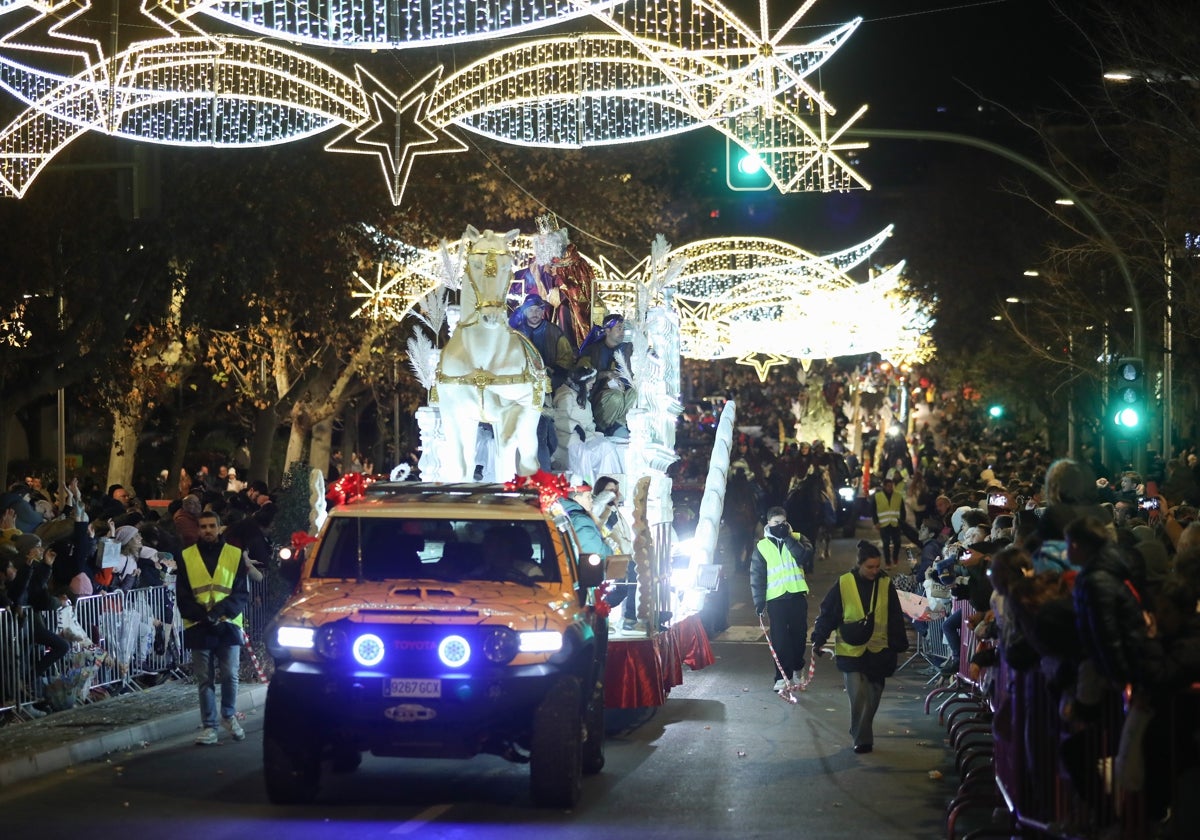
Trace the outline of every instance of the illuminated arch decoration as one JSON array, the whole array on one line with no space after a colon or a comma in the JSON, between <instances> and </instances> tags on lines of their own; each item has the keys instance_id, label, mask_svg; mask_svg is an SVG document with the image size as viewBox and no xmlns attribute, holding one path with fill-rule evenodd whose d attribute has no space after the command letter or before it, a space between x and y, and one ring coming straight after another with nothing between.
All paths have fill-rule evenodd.
<instances>
[{"instance_id":1,"label":"illuminated arch decoration","mask_svg":"<svg viewBox=\"0 0 1200 840\"><path fill-rule=\"evenodd\" d=\"M177 13L165 4L143 3L139 25L119 27L121 36L141 38L119 43L110 57L97 31L107 32L88 0L65 4L69 10L37 0L15 0L0 10L33 12L20 25L0 38L0 85L29 106L0 131L0 193L20 197L54 156L87 130L172 145L245 146L283 143L320 133L337 124L359 124L372 116L367 95L360 83L301 53L248 38L208 35L190 22L196 6Z\"/></svg>"},{"instance_id":2,"label":"illuminated arch decoration","mask_svg":"<svg viewBox=\"0 0 1200 840\"><path fill-rule=\"evenodd\" d=\"M501 141L557 148L576 148L645 140L712 126L759 157L776 187L783 192L806 190L832 191L871 186L849 166L841 154L867 145L841 142L842 133L866 111L861 108L842 128L831 133L827 121L835 110L805 78L820 68L859 26L858 18L809 44L788 47L780 42L816 0L809 0L770 38L764 3L761 34L756 34L721 4L710 0L638 0L593 13L614 31L611 35L593 33L529 41L484 57L449 77L431 93L427 114L432 125L443 128L452 125ZM818 124L811 126L800 114L815 112Z\"/></svg>"},{"instance_id":3,"label":"illuminated arch decoration","mask_svg":"<svg viewBox=\"0 0 1200 840\"><path fill-rule=\"evenodd\" d=\"M925 360L933 352L927 338L930 319L904 291L902 262L862 284L847 273L866 262L892 233L891 225L869 240L842 251L820 257L776 240L753 238L707 240L679 247L670 257L683 263L673 287L673 299L680 316L681 354L696 359L736 358L755 367L761 377L782 358L806 360L879 352L896 362Z\"/></svg>"},{"instance_id":4,"label":"illuminated arch decoration","mask_svg":"<svg viewBox=\"0 0 1200 840\"><path fill-rule=\"evenodd\" d=\"M29 107L0 131L0 194L21 196L54 155L87 130L171 145L245 146L281 143L340 128L327 150L377 155L385 172L393 203L400 205L415 157L465 150L453 129L467 130L514 143L574 147L641 141L710 125L757 155L781 191L870 187L840 155L863 144L845 144L827 125L834 110L808 79L858 27L857 19L805 45L781 43L816 0L807 0L772 37L762 2L757 33L715 0L532 0L510 5L463 0L302 0L140 0L135 22L127 14L113 28L110 8L95 9L91 0L2 0L0 14L14 25L0 36L0 84ZM492 54L443 80L440 67L398 95L360 66L352 78L300 52L249 36L209 34L195 22L203 16L302 44L353 49L421 45L523 31L588 14L612 31L524 42ZM112 0L132 8L139 0Z\"/></svg>"},{"instance_id":5,"label":"illuminated arch decoration","mask_svg":"<svg viewBox=\"0 0 1200 840\"><path fill-rule=\"evenodd\" d=\"M890 225L865 242L821 257L777 240L745 237L703 240L647 257L629 270L621 270L605 258L594 260L581 254L595 270L597 295L604 311L632 313L669 301L678 315L680 354L702 360L735 358L765 376L771 367L793 360L806 361L876 352L896 364L924 362L934 353L928 334L932 320L905 288L903 261L861 283L847 273L864 265L893 232ZM373 285L360 277L355 297L365 300L359 312L384 312L398 322L426 294L445 283L446 266L439 250L426 250L393 243L401 269L386 282L382 271ZM533 260L534 236L520 236L513 244L515 270ZM515 304L521 296L512 294L509 301ZM662 274L671 275L666 286ZM459 276L448 285L457 287Z\"/></svg>"},{"instance_id":6,"label":"illuminated arch decoration","mask_svg":"<svg viewBox=\"0 0 1200 840\"><path fill-rule=\"evenodd\" d=\"M368 50L425 47L516 35L588 15L622 0L528 0L502 3L488 0L312 0L199 0L204 15L262 35L314 46Z\"/></svg>"}]
</instances>

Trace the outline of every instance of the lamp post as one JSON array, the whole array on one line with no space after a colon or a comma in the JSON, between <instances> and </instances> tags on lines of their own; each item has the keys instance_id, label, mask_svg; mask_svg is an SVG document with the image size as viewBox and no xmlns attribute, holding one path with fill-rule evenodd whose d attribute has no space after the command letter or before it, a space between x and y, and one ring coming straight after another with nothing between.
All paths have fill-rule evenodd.
<instances>
[{"instance_id":1,"label":"lamp post","mask_svg":"<svg viewBox=\"0 0 1200 840\"><path fill-rule=\"evenodd\" d=\"M65 390L60 383L57 393L56 413L57 447L56 456L58 473L57 477L59 493L65 492L67 486L66 477L66 436L65 413ZM57 317L59 333L62 333L64 321L64 296L58 292L57 297Z\"/></svg>"},{"instance_id":2,"label":"lamp post","mask_svg":"<svg viewBox=\"0 0 1200 840\"><path fill-rule=\"evenodd\" d=\"M1163 324L1162 396L1162 456L1165 461L1172 456L1173 443L1173 250L1164 223L1163 250L1163 274L1165 290L1165 302ZM1122 69L1106 71L1102 77L1107 81L1116 83L1143 82L1150 84L1186 84L1193 88L1200 88L1200 79L1188 75L1153 69Z\"/></svg>"},{"instance_id":3,"label":"lamp post","mask_svg":"<svg viewBox=\"0 0 1200 840\"><path fill-rule=\"evenodd\" d=\"M1144 359L1144 343L1141 302L1127 259L1115 240L1091 207L1068 185L1047 169L1021 154L1002 145L978 137L950 132L900 129L867 129L854 127L846 130L842 136L871 139L928 141L945 142L980 149L1002 157L1036 175L1060 194L1055 203L1075 206L1092 226L1104 247L1113 259L1127 288L1132 316L1132 345L1134 356ZM1135 469L1143 472L1145 464L1145 447L1139 447L1135 454ZM1070 418L1069 434L1073 433L1073 418Z\"/></svg>"}]
</instances>

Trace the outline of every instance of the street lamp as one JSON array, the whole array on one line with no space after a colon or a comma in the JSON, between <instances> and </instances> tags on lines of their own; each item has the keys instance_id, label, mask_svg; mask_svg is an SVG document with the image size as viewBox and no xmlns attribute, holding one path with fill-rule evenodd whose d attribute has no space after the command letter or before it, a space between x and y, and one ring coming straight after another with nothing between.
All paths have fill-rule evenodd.
<instances>
[{"instance_id":1,"label":"street lamp","mask_svg":"<svg viewBox=\"0 0 1200 840\"><path fill-rule=\"evenodd\" d=\"M1164 228L1163 245L1163 273L1165 288L1165 302L1163 324L1162 398L1162 454L1164 459L1171 457L1173 448L1172 432L1173 418L1172 395L1173 385L1173 250ZM1200 80L1192 76L1156 70L1117 69L1103 73L1104 80L1120 83L1142 81L1150 84L1185 83L1194 88L1200 86Z\"/></svg>"}]
</instances>

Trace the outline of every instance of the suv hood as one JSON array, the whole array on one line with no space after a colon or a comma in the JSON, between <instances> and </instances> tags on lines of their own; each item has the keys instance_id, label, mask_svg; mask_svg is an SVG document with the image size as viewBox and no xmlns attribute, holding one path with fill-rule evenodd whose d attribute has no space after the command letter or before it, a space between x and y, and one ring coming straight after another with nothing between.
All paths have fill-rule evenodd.
<instances>
[{"instance_id":1,"label":"suv hood","mask_svg":"<svg viewBox=\"0 0 1200 840\"><path fill-rule=\"evenodd\" d=\"M470 582L460 583L432 580L412 580L381 582L363 582L309 579L285 609L291 617L316 625L347 618L386 622L391 615L398 621L410 620L414 616L443 616L451 620L460 620L464 615L497 620L519 629L526 629L525 622L544 621L549 612L565 618L579 610L572 593L554 585L542 585L537 588L514 583Z\"/></svg>"}]
</instances>

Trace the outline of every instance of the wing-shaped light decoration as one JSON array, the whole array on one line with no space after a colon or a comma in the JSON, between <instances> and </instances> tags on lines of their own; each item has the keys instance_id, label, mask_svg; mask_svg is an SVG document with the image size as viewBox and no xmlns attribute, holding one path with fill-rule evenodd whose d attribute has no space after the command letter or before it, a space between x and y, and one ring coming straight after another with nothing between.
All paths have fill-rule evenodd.
<instances>
[{"instance_id":1,"label":"wing-shaped light decoration","mask_svg":"<svg viewBox=\"0 0 1200 840\"><path fill-rule=\"evenodd\" d=\"M841 141L846 127L830 132L827 119L834 109L807 80L859 26L858 18L809 44L785 45L781 42L815 1L808 0L773 37L770 33L763 3L760 34L744 24L729 9L712 0L637 0L591 11L611 28L613 34L594 33L525 41L479 59L446 78L431 95L427 115L432 126L454 125L504 142L570 148L640 141L711 126L760 156L775 184L784 192L806 189L833 190L869 185L850 168L842 153L865 145Z\"/></svg>"},{"instance_id":2,"label":"wing-shaped light decoration","mask_svg":"<svg viewBox=\"0 0 1200 840\"><path fill-rule=\"evenodd\" d=\"M622 0L529 0L501 3L490 0L200 0L205 15L263 35L315 46L370 50L437 46L482 39L505 38L591 14Z\"/></svg>"},{"instance_id":3,"label":"wing-shaped light decoration","mask_svg":"<svg viewBox=\"0 0 1200 840\"><path fill-rule=\"evenodd\" d=\"M84 132L91 131L170 145L245 146L282 143L320 133L335 125L358 125L371 117L366 94L358 82L301 53L248 38L206 35L188 21L195 7L175 13L167 0L143 3L138 24L110 27L107 6L102 16L89 0L69 0L64 9L32 0L17 0L4 10L24 14L23 22L0 39L0 84L30 106L0 130L0 193L20 197L51 158ZM121 36L111 56L99 32L110 30Z\"/></svg>"}]
</instances>

